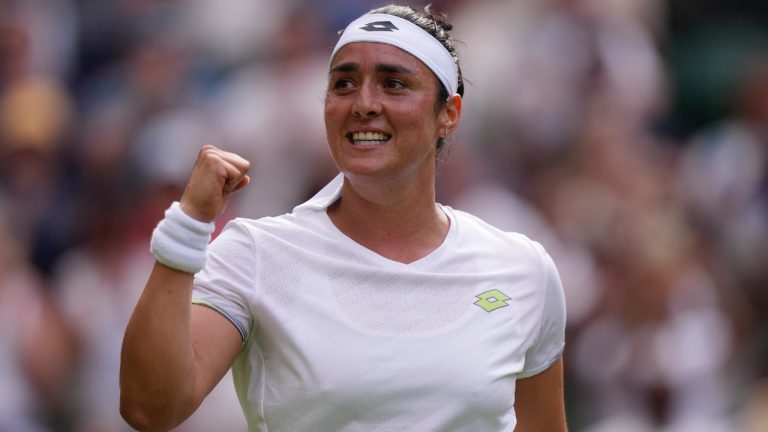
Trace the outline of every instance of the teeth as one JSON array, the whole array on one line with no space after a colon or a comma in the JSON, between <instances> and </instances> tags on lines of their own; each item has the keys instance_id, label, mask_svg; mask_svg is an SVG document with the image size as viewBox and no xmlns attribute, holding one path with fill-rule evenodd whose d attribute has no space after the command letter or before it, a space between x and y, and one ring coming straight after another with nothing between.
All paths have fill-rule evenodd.
<instances>
[{"instance_id":1,"label":"teeth","mask_svg":"<svg viewBox=\"0 0 768 432\"><path fill-rule=\"evenodd\" d=\"M383 133L375 132L354 132L352 135L352 141L372 141L383 142L389 139L389 136Z\"/></svg>"}]
</instances>

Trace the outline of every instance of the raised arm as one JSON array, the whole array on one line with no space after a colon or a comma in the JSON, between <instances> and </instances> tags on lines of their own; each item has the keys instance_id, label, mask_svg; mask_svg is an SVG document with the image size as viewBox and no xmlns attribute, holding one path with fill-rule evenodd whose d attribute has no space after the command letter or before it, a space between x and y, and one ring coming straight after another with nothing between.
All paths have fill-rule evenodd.
<instances>
[{"instance_id":1,"label":"raised arm","mask_svg":"<svg viewBox=\"0 0 768 432\"><path fill-rule=\"evenodd\" d=\"M191 305L193 273L156 262L128 324L123 342L120 373L121 398L120 413L130 425L139 430L168 430L179 424L191 415L230 367L241 346L241 337L233 325L217 312L202 306ZM225 152L212 146L205 146L201 150L180 203L181 211L200 222L210 222L223 211L230 194L247 185L249 163L235 154Z\"/></svg>"}]
</instances>

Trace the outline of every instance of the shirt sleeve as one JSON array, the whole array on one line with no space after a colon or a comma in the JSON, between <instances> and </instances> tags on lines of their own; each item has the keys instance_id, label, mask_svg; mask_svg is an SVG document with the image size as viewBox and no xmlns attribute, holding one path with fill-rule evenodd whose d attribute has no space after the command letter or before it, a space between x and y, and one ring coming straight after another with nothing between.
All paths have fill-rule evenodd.
<instances>
[{"instance_id":1,"label":"shirt sleeve","mask_svg":"<svg viewBox=\"0 0 768 432\"><path fill-rule=\"evenodd\" d=\"M526 378L540 373L547 369L561 357L565 343L566 313L565 298L562 283L553 260L539 243L534 243L543 267L544 297L539 329L538 333L531 347L527 350L523 370L517 378Z\"/></svg>"},{"instance_id":2,"label":"shirt sleeve","mask_svg":"<svg viewBox=\"0 0 768 432\"><path fill-rule=\"evenodd\" d=\"M202 305L212 308L221 314L233 324L241 335L243 341L247 340L253 325L253 317L251 303L253 295L255 276L258 270L252 237L245 226L236 219L227 223L221 234L208 246L206 266L195 277L192 295L192 303Z\"/></svg>"}]
</instances>

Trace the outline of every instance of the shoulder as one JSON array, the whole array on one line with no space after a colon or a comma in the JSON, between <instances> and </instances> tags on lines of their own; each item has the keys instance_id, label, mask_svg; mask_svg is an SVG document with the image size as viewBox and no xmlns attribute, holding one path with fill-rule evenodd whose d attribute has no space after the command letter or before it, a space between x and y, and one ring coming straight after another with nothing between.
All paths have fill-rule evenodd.
<instances>
[{"instance_id":1,"label":"shoulder","mask_svg":"<svg viewBox=\"0 0 768 432\"><path fill-rule=\"evenodd\" d=\"M298 213L288 213L276 216L271 216L254 219L243 217L239 217L229 220L222 231L222 234L231 231L254 238L257 238L265 235L270 236L279 236L304 231L311 230L315 224L315 217L311 214L314 212L302 212Z\"/></svg>"},{"instance_id":2,"label":"shoulder","mask_svg":"<svg viewBox=\"0 0 768 432\"><path fill-rule=\"evenodd\" d=\"M449 206L446 210L456 224L456 236L455 241L456 249L467 251L462 258L466 260L471 260L493 268L499 269L503 268L517 275L522 275L535 281L536 286L547 284L550 280L559 278L554 262L542 244L522 233L503 230L468 212L452 209Z\"/></svg>"},{"instance_id":3,"label":"shoulder","mask_svg":"<svg viewBox=\"0 0 768 432\"><path fill-rule=\"evenodd\" d=\"M452 216L452 220L456 223L457 235L464 241L471 241L479 243L484 243L490 246L505 248L529 255L533 258L538 257L544 250L541 244L522 233L511 231L505 231L470 213L445 206L446 211Z\"/></svg>"},{"instance_id":4,"label":"shoulder","mask_svg":"<svg viewBox=\"0 0 768 432\"><path fill-rule=\"evenodd\" d=\"M234 248L241 251L249 251L259 255L259 251L270 250L281 250L288 248L308 249L314 245L327 243L331 235L319 211L302 211L255 219L240 217L229 220L212 244L215 249L229 249Z\"/></svg>"}]
</instances>

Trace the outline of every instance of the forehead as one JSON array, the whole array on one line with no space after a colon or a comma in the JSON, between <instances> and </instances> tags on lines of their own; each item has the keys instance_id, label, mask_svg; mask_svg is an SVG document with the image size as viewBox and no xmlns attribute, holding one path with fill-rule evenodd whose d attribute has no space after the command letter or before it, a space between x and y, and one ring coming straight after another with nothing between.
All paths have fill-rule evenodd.
<instances>
[{"instance_id":1,"label":"forehead","mask_svg":"<svg viewBox=\"0 0 768 432\"><path fill-rule=\"evenodd\" d=\"M342 47L336 54L332 60L330 66L331 69L340 64L349 63L359 65L361 69L370 66L372 67L381 64L399 65L410 69L417 73L432 74L431 70L419 59L407 52L395 46L383 43L371 42L352 42Z\"/></svg>"}]
</instances>

